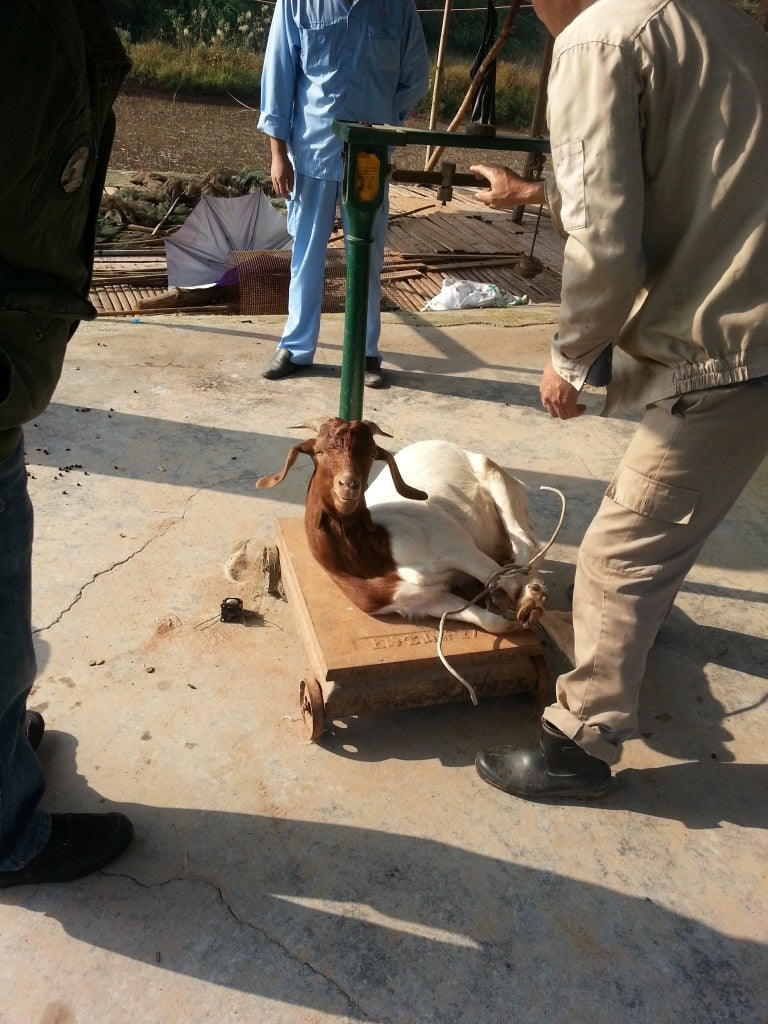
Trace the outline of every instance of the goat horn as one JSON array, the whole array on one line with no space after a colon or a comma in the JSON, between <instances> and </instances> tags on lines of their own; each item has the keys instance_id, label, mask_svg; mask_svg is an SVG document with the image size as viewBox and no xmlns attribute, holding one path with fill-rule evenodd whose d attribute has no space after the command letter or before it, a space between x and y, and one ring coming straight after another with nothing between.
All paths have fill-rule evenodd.
<instances>
[{"instance_id":1,"label":"goat horn","mask_svg":"<svg viewBox=\"0 0 768 1024\"><path fill-rule=\"evenodd\" d=\"M365 425L371 430L372 434L377 434L381 436L392 438L394 436L381 429L374 421L368 420L364 420Z\"/></svg>"},{"instance_id":2,"label":"goat horn","mask_svg":"<svg viewBox=\"0 0 768 1024\"><path fill-rule=\"evenodd\" d=\"M412 487L405 482L400 473L394 458L391 453L377 445L377 458L386 461L389 467L396 490L402 496L414 500L427 500L428 496L426 492Z\"/></svg>"},{"instance_id":3,"label":"goat horn","mask_svg":"<svg viewBox=\"0 0 768 1024\"><path fill-rule=\"evenodd\" d=\"M299 454L305 454L311 457L314 455L315 438L296 444L289 450L284 467L280 472L262 477L257 480L255 485L257 489L267 489L273 487L283 481L287 473L295 462Z\"/></svg>"},{"instance_id":4,"label":"goat horn","mask_svg":"<svg viewBox=\"0 0 768 1024\"><path fill-rule=\"evenodd\" d=\"M289 425L288 429L311 429L315 434L319 433L321 427L325 420L307 420L300 423Z\"/></svg>"},{"instance_id":5,"label":"goat horn","mask_svg":"<svg viewBox=\"0 0 768 1024\"><path fill-rule=\"evenodd\" d=\"M311 429L315 434L319 433L322 426L328 420L307 420L300 423L291 425L288 429ZM374 421L368 420L361 421L370 429L371 433L386 437L394 437L378 426Z\"/></svg>"}]
</instances>

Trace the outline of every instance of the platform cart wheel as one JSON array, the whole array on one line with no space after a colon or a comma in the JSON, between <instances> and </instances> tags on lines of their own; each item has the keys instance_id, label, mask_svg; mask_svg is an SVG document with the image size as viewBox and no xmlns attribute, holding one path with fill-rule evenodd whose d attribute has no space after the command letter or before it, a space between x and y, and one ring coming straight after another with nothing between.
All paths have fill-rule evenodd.
<instances>
[{"instance_id":1,"label":"platform cart wheel","mask_svg":"<svg viewBox=\"0 0 768 1024\"><path fill-rule=\"evenodd\" d=\"M284 597L279 550L276 546L265 546L262 550L262 572L267 584L267 590L270 595L280 597Z\"/></svg>"},{"instance_id":2,"label":"platform cart wheel","mask_svg":"<svg viewBox=\"0 0 768 1024\"><path fill-rule=\"evenodd\" d=\"M309 739L316 740L322 736L325 728L325 720L323 696L319 683L313 678L301 680L300 689L300 705L305 728Z\"/></svg>"}]
</instances>

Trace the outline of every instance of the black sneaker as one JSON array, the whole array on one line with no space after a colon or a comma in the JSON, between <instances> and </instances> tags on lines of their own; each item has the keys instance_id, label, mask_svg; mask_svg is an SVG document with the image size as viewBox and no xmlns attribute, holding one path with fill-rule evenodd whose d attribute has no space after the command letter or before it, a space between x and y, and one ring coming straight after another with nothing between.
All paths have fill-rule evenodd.
<instances>
[{"instance_id":1,"label":"black sneaker","mask_svg":"<svg viewBox=\"0 0 768 1024\"><path fill-rule=\"evenodd\" d=\"M385 382L385 376L381 367L380 361L375 357L365 357L364 386L370 388L380 388L384 386Z\"/></svg>"},{"instance_id":2,"label":"black sneaker","mask_svg":"<svg viewBox=\"0 0 768 1024\"><path fill-rule=\"evenodd\" d=\"M51 834L44 848L23 867L15 871L0 872L0 888L29 884L50 883L71 881L95 872L117 858L131 843L133 836L132 822L123 814L113 812L102 814L52 814Z\"/></svg>"},{"instance_id":3,"label":"black sneaker","mask_svg":"<svg viewBox=\"0 0 768 1024\"><path fill-rule=\"evenodd\" d=\"M33 750L37 750L44 734L45 726L43 717L39 712L27 710L25 714L24 725L24 732Z\"/></svg>"}]
</instances>

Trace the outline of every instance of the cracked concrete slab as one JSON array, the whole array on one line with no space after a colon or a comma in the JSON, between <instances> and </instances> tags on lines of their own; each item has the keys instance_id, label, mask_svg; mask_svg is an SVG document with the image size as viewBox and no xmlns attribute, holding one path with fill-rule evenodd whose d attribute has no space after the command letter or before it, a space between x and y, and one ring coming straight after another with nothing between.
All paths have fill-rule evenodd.
<instances>
[{"instance_id":1,"label":"cracked concrete slab","mask_svg":"<svg viewBox=\"0 0 768 1024\"><path fill-rule=\"evenodd\" d=\"M126 855L98 875L68 885L6 890L0 898L0 1021L4 1024L145 1024L378 1022L382 1024L623 1024L765 1022L768 927L766 887L768 660L765 514L768 468L763 467L686 582L650 656L642 703L642 735L627 745L606 800L591 806L518 802L481 783L472 766L476 749L535 736L539 708L525 696L336 720L318 744L306 739L297 693L308 664L290 605L267 593L257 553L273 541L276 518L301 515L310 466L299 466L274 491L256 492L254 479L280 467L301 421L337 413L343 317L326 317L315 371L277 383L259 376L279 339L282 318L164 317L85 324L74 338L52 406L25 433L35 518L34 621L39 673L31 701L49 724L40 751L49 785L44 804L53 810L121 809L133 819L137 838ZM558 521L559 505L539 486L554 484L567 494L567 517L547 564L553 605L565 608L576 548L635 421L599 419L599 396L590 397L590 415L568 424L552 421L539 410L537 386L556 310L531 307L505 311L385 316L383 348L392 386L365 396L365 413L394 435L391 447L438 435L489 455L527 483L539 535L547 538ZM237 595L250 613L244 625L220 622L220 603ZM231 561L246 540L255 557Z\"/></svg>"}]
</instances>

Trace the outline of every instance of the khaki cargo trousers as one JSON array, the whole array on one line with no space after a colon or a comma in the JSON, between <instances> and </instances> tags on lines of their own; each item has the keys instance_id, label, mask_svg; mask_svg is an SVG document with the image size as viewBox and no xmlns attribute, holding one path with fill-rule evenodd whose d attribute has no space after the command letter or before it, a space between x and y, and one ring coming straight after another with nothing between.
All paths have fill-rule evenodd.
<instances>
[{"instance_id":1,"label":"khaki cargo trousers","mask_svg":"<svg viewBox=\"0 0 768 1024\"><path fill-rule=\"evenodd\" d=\"M573 601L575 668L557 679L555 703L545 709L543 717L589 753L611 764L619 760L622 742L637 732L639 693L649 651L685 577L695 563L705 541L727 513L768 453L768 377L753 381L694 392L649 406L606 492L598 512L585 535L578 554Z\"/></svg>"}]
</instances>

